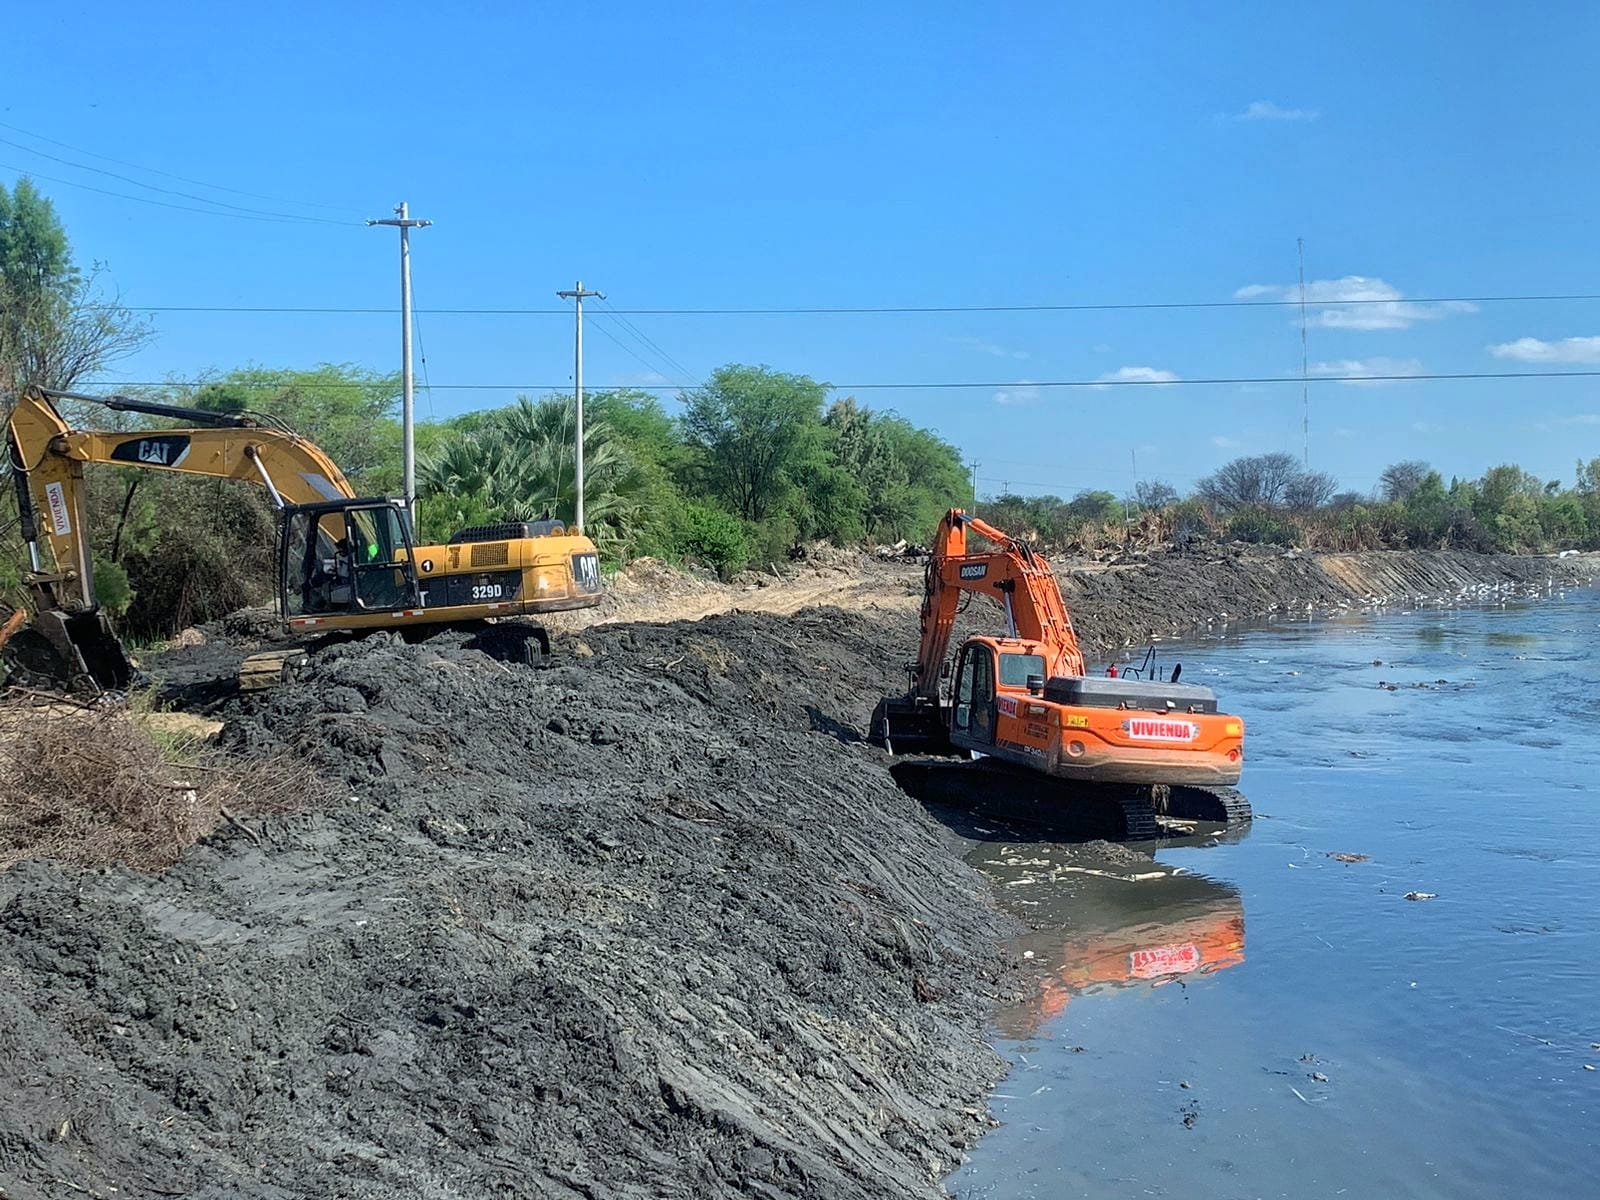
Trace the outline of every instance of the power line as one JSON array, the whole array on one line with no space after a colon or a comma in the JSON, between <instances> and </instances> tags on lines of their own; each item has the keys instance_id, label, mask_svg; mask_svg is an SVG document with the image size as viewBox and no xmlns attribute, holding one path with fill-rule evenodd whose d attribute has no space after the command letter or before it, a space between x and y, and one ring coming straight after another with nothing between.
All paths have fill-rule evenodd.
<instances>
[{"instance_id":1,"label":"power line","mask_svg":"<svg viewBox=\"0 0 1600 1200\"><path fill-rule=\"evenodd\" d=\"M1134 380L986 381L944 381L876 382L827 385L833 391L1007 389L1026 387L1041 389L1084 389L1245 385L1254 384L1300 384L1300 375L1216 377L1168 380ZM1325 376L1310 379L1311 384L1365 384L1391 382L1556 379L1583 379L1600 377L1600 370L1479 372ZM539 390L566 390L567 383L511 383L433 384L436 390L474 391ZM93 387L119 386L129 387L199 386L208 381L110 381L85 383ZM659 391L680 390L681 385L673 384L626 385L642 390ZM365 384L337 382L317 385L328 387L361 387ZM268 389L279 385L265 383L251 386Z\"/></svg>"},{"instance_id":2,"label":"power line","mask_svg":"<svg viewBox=\"0 0 1600 1200\"><path fill-rule=\"evenodd\" d=\"M100 160L147 173L212 190L273 202L332 211L346 211L338 206L273 196L215 184L179 175L108 156L57 140L5 122L0 122L0 127L46 143Z\"/></svg>"},{"instance_id":3,"label":"power line","mask_svg":"<svg viewBox=\"0 0 1600 1200\"><path fill-rule=\"evenodd\" d=\"M25 176L101 194L154 206L206 215L235 219L284 224L301 224L308 220L323 222L320 218L285 218L238 213L211 208L200 208L119 192L45 174L0 161L0 170L7 170ZM227 311L223 309L195 309L194 311ZM85 307L115 307L106 304ZM329 222L325 223L338 225L343 222ZM394 310L387 310L389 315L393 316Z\"/></svg>"},{"instance_id":4,"label":"power line","mask_svg":"<svg viewBox=\"0 0 1600 1200\"><path fill-rule=\"evenodd\" d=\"M606 300L602 299L601 303L616 320L637 339L650 348L678 374L685 377L692 377L694 373L659 345Z\"/></svg>"},{"instance_id":5,"label":"power line","mask_svg":"<svg viewBox=\"0 0 1600 1200\"><path fill-rule=\"evenodd\" d=\"M1070 312L1297 308L1298 299L1281 300L1137 302L939 306L788 307L780 308L614 308L609 311L616 316L780 316ZM1587 302L1600 300L1600 293L1542 293L1319 301L1309 302L1317 308L1337 308L1384 304L1518 303L1529 302ZM162 306L130 306L133 311L148 313L222 313L332 315L395 315L393 309L375 307L166 305ZM569 311L559 308L432 308L420 311L439 316L502 316L567 315Z\"/></svg>"},{"instance_id":6,"label":"power line","mask_svg":"<svg viewBox=\"0 0 1600 1200\"><path fill-rule=\"evenodd\" d=\"M0 143L72 168L102 175L152 191L200 202L238 213L261 217L273 217L293 221L338 225L351 223L301 214L269 211L242 206L200 195L147 183L130 176L62 158L27 146L11 139L0 137Z\"/></svg>"},{"instance_id":7,"label":"power line","mask_svg":"<svg viewBox=\"0 0 1600 1200\"><path fill-rule=\"evenodd\" d=\"M589 318L592 327L653 374L666 375L660 369L662 364L648 360L613 334L600 319L601 314L590 313ZM683 383L671 386L688 388L694 385Z\"/></svg>"}]
</instances>

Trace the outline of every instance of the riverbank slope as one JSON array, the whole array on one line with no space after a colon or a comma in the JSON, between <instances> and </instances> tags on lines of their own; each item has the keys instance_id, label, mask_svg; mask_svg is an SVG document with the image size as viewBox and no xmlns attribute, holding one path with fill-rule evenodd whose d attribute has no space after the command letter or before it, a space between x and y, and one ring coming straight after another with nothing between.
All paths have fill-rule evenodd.
<instances>
[{"instance_id":1,"label":"riverbank slope","mask_svg":"<svg viewBox=\"0 0 1600 1200\"><path fill-rule=\"evenodd\" d=\"M162 875L27 862L0 876L0 1191L8 1199L69 1195L322 1196L927 1196L987 1122L983 1098L1002 1066L984 1042L992 1002L1013 997L1016 974L996 949L1011 928L939 823L894 785L885 756L862 740L876 698L903 685L902 665L915 648L920 567L847 561L809 565L789 581L636 590L640 604L667 618L691 601L702 620L630 621L625 588L612 603L610 624L568 627L560 667L535 673L491 661L449 634L412 647L384 635L323 653L301 680L270 695L237 696L216 685L256 643L242 621L148 663L156 676L225 722L221 740L238 755L310 764L335 792L302 812L220 827ZM1538 593L1594 576L1596 559L1507 559L1444 555L1306 556L1225 551L1065 569L1062 584L1091 655L1243 619L1421 600L1444 603Z\"/></svg>"}]
</instances>

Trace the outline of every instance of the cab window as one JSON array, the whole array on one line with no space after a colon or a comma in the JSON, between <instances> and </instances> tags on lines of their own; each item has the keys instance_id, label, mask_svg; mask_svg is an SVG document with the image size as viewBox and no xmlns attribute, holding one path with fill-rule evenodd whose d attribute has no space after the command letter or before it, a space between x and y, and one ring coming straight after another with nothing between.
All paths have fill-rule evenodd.
<instances>
[{"instance_id":1,"label":"cab window","mask_svg":"<svg viewBox=\"0 0 1600 1200\"><path fill-rule=\"evenodd\" d=\"M1044 676L1045 672L1044 656L1018 653L1004 653L1000 657L999 681L1002 687L1026 687L1030 676Z\"/></svg>"}]
</instances>

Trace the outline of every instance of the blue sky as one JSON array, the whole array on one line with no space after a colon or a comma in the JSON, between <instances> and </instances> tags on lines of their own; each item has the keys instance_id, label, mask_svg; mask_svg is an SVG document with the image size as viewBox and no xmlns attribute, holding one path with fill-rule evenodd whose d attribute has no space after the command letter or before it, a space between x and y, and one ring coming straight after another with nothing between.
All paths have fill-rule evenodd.
<instances>
[{"instance_id":1,"label":"blue sky","mask_svg":"<svg viewBox=\"0 0 1600 1200\"><path fill-rule=\"evenodd\" d=\"M1306 240L1312 374L1591 370L1600 367L1600 300L1435 305L1416 298L1600 292L1592 74L1600 7L1549 3L1517 15L1491 4L1201 5L919 4L399 6L64 3L9 13L10 62L47 64L0 99L0 181L27 170L56 202L77 250L130 305L386 307L396 303L395 234L360 226L403 198L436 225L414 236L414 274L419 308L545 308L579 276L621 308L1027 305L1295 298L1296 237ZM979 463L982 492L1127 488L1131 471L1185 485L1235 454L1301 447L1299 384L1046 389L1059 380L1297 376L1302 356L1295 309L765 316L631 316L671 362L594 304L585 380L595 385L694 381L724 361L762 362L840 384L964 380L994 387L857 392L937 429ZM1449 476L1509 460L1569 482L1575 458L1600 454L1600 379L1313 384L1311 462L1362 490L1395 458L1425 457ZM389 315L160 314L155 344L107 377L148 381L240 365L398 364L398 329ZM422 315L427 416L504 402L513 392L448 390L445 384L562 384L571 379L570 317ZM238 220L95 193L44 176L182 206L215 207L179 194L333 222Z\"/></svg>"}]
</instances>

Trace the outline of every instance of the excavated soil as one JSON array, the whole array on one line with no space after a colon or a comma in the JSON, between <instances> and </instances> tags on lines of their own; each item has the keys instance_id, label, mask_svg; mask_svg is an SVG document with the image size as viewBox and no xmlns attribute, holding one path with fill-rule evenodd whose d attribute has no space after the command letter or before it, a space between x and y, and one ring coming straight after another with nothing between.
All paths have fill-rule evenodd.
<instances>
[{"instance_id":1,"label":"excavated soil","mask_svg":"<svg viewBox=\"0 0 1600 1200\"><path fill-rule=\"evenodd\" d=\"M244 616L148 664L171 702L223 718L225 746L313 767L344 799L222 829L161 875L24 862L0 878L0 1197L415 1197L938 1196L940 1177L987 1124L982 1097L1002 1067L983 1039L993 1001L1015 999L1019 974L995 949L1012 928L953 846L954 835L893 783L885 756L862 741L875 699L904 685L901 667L914 648L918 567L876 564L865 572L813 569L800 580L809 603L849 602L854 609L793 609L784 587L696 588L650 616L771 607L686 621L567 628L560 666L540 672L493 662L451 634L409 646L386 634L325 650L296 682L267 696L237 696L222 681L270 629ZM1085 648L1099 659L1126 645L1266 614L1529 595L1594 574L1595 562L1418 555L1313 557L1221 551L1061 572Z\"/></svg>"},{"instance_id":2,"label":"excavated soil","mask_svg":"<svg viewBox=\"0 0 1600 1200\"><path fill-rule=\"evenodd\" d=\"M414 647L384 635L328 651L296 685L226 705L225 745L308 760L349 792L342 804L211 839L161 877L24 864L0 879L0 1187L7 1196L905 1196L938 1194L936 1180L985 1126L981 1097L1001 1066L981 1038L1003 920L988 905L980 879L951 852L951 835L904 795L860 737L881 677L878 627L835 611L793 617L715 617L697 624L596 628L561 667L540 672L504 666L446 636Z\"/></svg>"}]
</instances>

